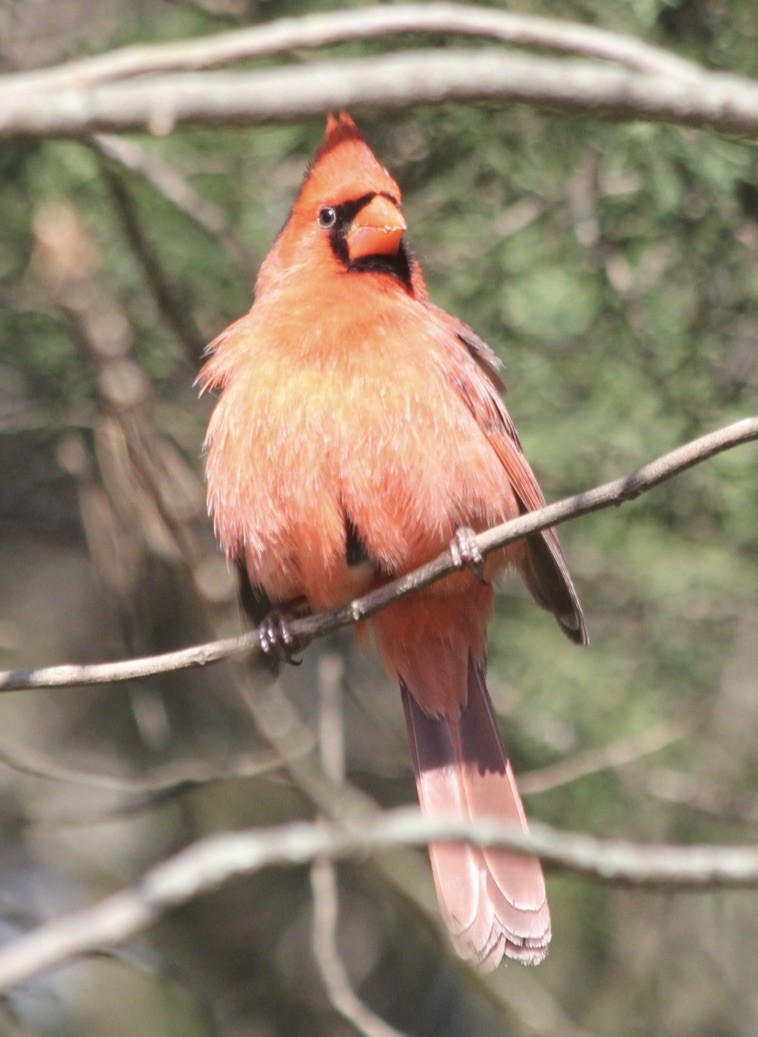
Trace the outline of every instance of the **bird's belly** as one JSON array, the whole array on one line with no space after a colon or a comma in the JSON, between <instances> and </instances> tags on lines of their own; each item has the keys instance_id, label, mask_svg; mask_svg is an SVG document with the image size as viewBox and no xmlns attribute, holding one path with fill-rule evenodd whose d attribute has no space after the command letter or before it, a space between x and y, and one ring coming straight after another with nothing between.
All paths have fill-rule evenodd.
<instances>
[{"instance_id":1,"label":"bird's belly","mask_svg":"<svg viewBox=\"0 0 758 1037\"><path fill-rule=\"evenodd\" d=\"M463 407L440 413L419 398L394 399L390 397L357 407L346 400L321 414L318 424L313 422L312 398L309 405L310 432L297 438L297 449L280 439L281 451L257 477L259 505L251 510L247 541L248 566L274 601L304 594L315 608L329 607L350 599L379 581L411 570L444 550L458 526L482 529L517 513L516 502L497 456L473 421L467 422ZM365 557L349 565L348 530L361 546Z\"/></svg>"},{"instance_id":2,"label":"bird's belly","mask_svg":"<svg viewBox=\"0 0 758 1037\"><path fill-rule=\"evenodd\" d=\"M244 552L251 581L260 585L274 602L305 596L315 608L329 607L350 599L380 580L407 572L443 551L460 525L481 529L518 514L518 506L501 463L471 413L437 369L406 362L399 372L396 356L375 356L370 384L361 365L317 369L298 367L283 380L280 366L273 365L270 379L265 361L256 368L254 385L234 384L242 399L228 388L219 403L208 455L209 494L220 537L231 555ZM348 530L366 552L359 564L348 564ZM225 421L226 408L236 421Z\"/></svg>"}]
</instances>

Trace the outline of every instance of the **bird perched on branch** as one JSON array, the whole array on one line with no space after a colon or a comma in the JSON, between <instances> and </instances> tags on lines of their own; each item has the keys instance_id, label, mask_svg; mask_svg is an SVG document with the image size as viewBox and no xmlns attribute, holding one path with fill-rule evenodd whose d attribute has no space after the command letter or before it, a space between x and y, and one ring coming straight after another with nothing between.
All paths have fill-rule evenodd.
<instances>
[{"instance_id":1,"label":"bird perched on branch","mask_svg":"<svg viewBox=\"0 0 758 1037\"><path fill-rule=\"evenodd\" d=\"M259 272L252 310L217 336L199 379L203 388L220 392L206 436L208 499L220 543L240 573L243 604L256 621L269 607L330 609L423 564L449 547L460 570L417 594L391 605L365 624L373 632L385 668L401 689L421 809L432 817L499 818L526 830L526 819L485 681L486 627L492 611L492 578L507 566L519 571L537 604L553 613L565 634L576 643L588 642L582 612L556 533L551 528L481 559L472 534L545 504L503 401L496 354L467 326L430 302L420 265L407 248L400 188L368 147L350 116L328 117L324 140L307 172L291 213ZM489 969L505 955L533 965L544 959L551 933L543 874L537 858L449 842L428 848L441 909L459 954ZM286 650L287 624L280 610L264 628L266 647Z\"/></svg>"}]
</instances>

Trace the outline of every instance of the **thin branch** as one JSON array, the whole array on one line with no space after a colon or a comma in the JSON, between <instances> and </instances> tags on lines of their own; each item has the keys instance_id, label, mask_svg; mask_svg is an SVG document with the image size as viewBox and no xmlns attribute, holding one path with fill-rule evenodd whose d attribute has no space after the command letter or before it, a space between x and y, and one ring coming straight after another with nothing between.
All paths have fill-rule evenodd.
<instances>
[{"instance_id":1,"label":"thin branch","mask_svg":"<svg viewBox=\"0 0 758 1037\"><path fill-rule=\"evenodd\" d=\"M25 749L21 753L16 746L12 749L0 743L0 763L18 772L58 783L65 783L135 797L138 801L155 796L175 795L205 785L240 778L260 776L278 768L281 764L279 756L268 752L238 754L228 757L221 767L200 759L180 762L157 769L145 777L123 776L81 770L61 765L52 759ZM315 740L309 737L287 745L287 752L297 756L312 751Z\"/></svg>"},{"instance_id":2,"label":"thin branch","mask_svg":"<svg viewBox=\"0 0 758 1037\"><path fill-rule=\"evenodd\" d=\"M321 857L313 861L310 871L310 881L313 899L312 950L332 1007L364 1037L405 1037L373 1012L356 994L337 945L337 934L340 910L338 886L335 865L329 858ZM340 655L329 653L319 660L318 673L319 699L319 754L324 773L337 785L345 780L344 723L342 684L344 665Z\"/></svg>"},{"instance_id":3,"label":"thin branch","mask_svg":"<svg viewBox=\"0 0 758 1037\"><path fill-rule=\"evenodd\" d=\"M256 654L261 650L258 632L254 630L245 634L154 656L120 662L85 665L63 665L31 670L11 671L0 672L0 692L36 688L70 687L126 681L209 665L220 662L245 653Z\"/></svg>"},{"instance_id":4,"label":"thin branch","mask_svg":"<svg viewBox=\"0 0 758 1037\"><path fill-rule=\"evenodd\" d=\"M339 11L278 20L259 26L168 44L134 45L101 55L18 76L26 90L59 90L79 81L89 86L159 73L212 69L242 61L358 40L377 39L409 34L450 35L491 40L513 45L533 47L610 61L634 70L681 78L697 77L702 71L693 63L637 39L581 24L458 4L428 4L365 8L358 11Z\"/></svg>"},{"instance_id":5,"label":"thin branch","mask_svg":"<svg viewBox=\"0 0 758 1037\"><path fill-rule=\"evenodd\" d=\"M644 756L656 753L690 734L694 725L690 722L680 722L654 728L635 739L624 739L599 748L576 753L547 766L526 772L519 777L519 789L523 795L534 795L551 791L584 777L609 769L615 769L638 760Z\"/></svg>"},{"instance_id":6,"label":"thin branch","mask_svg":"<svg viewBox=\"0 0 758 1037\"><path fill-rule=\"evenodd\" d=\"M625 774L622 779L636 796L644 795L666 803L685 807L722 820L744 822L750 824L758 822L758 797L750 790L731 792L714 785L712 780L706 782L702 776L687 774L670 769L658 768L643 775Z\"/></svg>"},{"instance_id":7,"label":"thin branch","mask_svg":"<svg viewBox=\"0 0 758 1037\"><path fill-rule=\"evenodd\" d=\"M355 993L337 946L336 934L339 915L339 901L335 868L332 862L320 857L311 866L310 877L314 908L312 943L315 957L332 1006L346 1020L364 1037L407 1037L402 1033L388 1024L371 1010Z\"/></svg>"},{"instance_id":8,"label":"thin branch","mask_svg":"<svg viewBox=\"0 0 758 1037\"><path fill-rule=\"evenodd\" d=\"M702 436L654 460L629 475L567 498L493 528L477 536L477 545L485 555L544 529L611 506L619 506L688 469L722 452L758 438L758 417L751 417ZM260 654L260 641L257 629L242 635L159 655L124 661L89 665L64 665L30 670L0 671L0 691L79 686L112 683L204 666L244 654ZM456 568L448 551L416 570L336 609L292 620L289 628L296 642L303 647L315 638L369 618L393 602L409 595L454 572Z\"/></svg>"},{"instance_id":9,"label":"thin branch","mask_svg":"<svg viewBox=\"0 0 758 1037\"><path fill-rule=\"evenodd\" d=\"M26 1027L6 999L0 999L0 1019L3 1023L4 1037L33 1037L33 1031Z\"/></svg>"},{"instance_id":10,"label":"thin branch","mask_svg":"<svg viewBox=\"0 0 758 1037\"><path fill-rule=\"evenodd\" d=\"M642 846L623 841L602 840L533 823L530 835L497 822L481 821L475 826L463 821L424 818L417 810L399 809L350 828L322 822L301 822L276 828L218 835L204 839L148 871L139 883L106 898L95 906L60 917L0 948L0 990L6 990L71 957L121 943L151 925L168 912L242 874L250 874L272 866L298 866L320 858L341 859L401 846L424 846L431 842L464 840L480 846L504 846L519 852L539 855L547 863L603 881L673 889L708 891L718 888L758 888L758 846Z\"/></svg>"},{"instance_id":11,"label":"thin branch","mask_svg":"<svg viewBox=\"0 0 758 1037\"><path fill-rule=\"evenodd\" d=\"M194 369L198 366L207 343L206 338L195 322L186 294L178 284L170 278L163 268L156 249L149 240L138 215L137 207L122 178L108 166L103 163L103 173L111 193L126 238L133 254L143 269L149 290L161 315L183 345L186 359Z\"/></svg>"},{"instance_id":12,"label":"thin branch","mask_svg":"<svg viewBox=\"0 0 758 1037\"><path fill-rule=\"evenodd\" d=\"M164 198L187 216L207 234L217 241L230 259L235 263L252 279L256 266L252 254L233 231L223 210L200 195L184 177L170 164L159 157L151 154L134 141L102 134L93 137L89 143L100 155L144 180Z\"/></svg>"},{"instance_id":13,"label":"thin branch","mask_svg":"<svg viewBox=\"0 0 758 1037\"><path fill-rule=\"evenodd\" d=\"M472 101L526 103L579 114L627 120L640 119L751 136L758 135L758 85L748 79L704 70L698 77L680 78L640 72L596 62L540 57L489 49L405 51L390 55L243 72L168 73L90 87L78 82L53 91L28 91L10 77L0 84L0 138L79 137L99 132L145 131L164 136L185 125L265 124L321 117L326 110L347 107L387 111L420 104Z\"/></svg>"},{"instance_id":14,"label":"thin branch","mask_svg":"<svg viewBox=\"0 0 758 1037\"><path fill-rule=\"evenodd\" d=\"M144 781L145 791L132 793L130 798L123 798L98 809L78 809L66 812L54 811L31 815L25 813L21 820L24 826L40 831L51 831L118 823L125 819L168 804L175 804L181 797L214 784L279 773L283 767L279 756L264 760L262 754L259 762L253 755L233 757L224 769L214 769L198 761L196 766L176 767L177 779L169 783L158 778L151 788L149 781ZM117 780L105 776L101 781L97 775L72 775L60 768L62 780L81 785L88 785L95 788L114 786ZM307 747L303 746L296 751L305 752L312 748L312 744ZM52 773L42 773L43 777L52 778ZM181 776L186 771L187 777Z\"/></svg>"}]
</instances>

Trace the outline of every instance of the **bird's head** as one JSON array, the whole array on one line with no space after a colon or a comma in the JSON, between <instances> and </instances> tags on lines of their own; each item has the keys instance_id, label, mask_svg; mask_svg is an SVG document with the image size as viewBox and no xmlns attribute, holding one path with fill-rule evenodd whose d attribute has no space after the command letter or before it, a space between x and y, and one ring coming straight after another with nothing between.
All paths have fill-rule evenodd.
<instances>
[{"instance_id":1,"label":"bird's head","mask_svg":"<svg viewBox=\"0 0 758 1037\"><path fill-rule=\"evenodd\" d=\"M350 116L344 113L328 116L324 139L307 171L299 194L275 248L278 269L319 266L322 271L340 274L374 273L388 276L411 292L414 281L420 287L421 282L404 241L407 226L402 210L400 188L366 143Z\"/></svg>"}]
</instances>

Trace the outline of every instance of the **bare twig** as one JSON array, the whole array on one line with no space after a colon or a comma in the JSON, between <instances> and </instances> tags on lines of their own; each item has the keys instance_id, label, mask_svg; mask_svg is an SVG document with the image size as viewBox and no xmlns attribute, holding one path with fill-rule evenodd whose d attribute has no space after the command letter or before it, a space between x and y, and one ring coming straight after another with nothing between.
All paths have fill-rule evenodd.
<instances>
[{"instance_id":1,"label":"bare twig","mask_svg":"<svg viewBox=\"0 0 758 1037\"><path fill-rule=\"evenodd\" d=\"M6 999L0 999L0 1018L3 1023L4 1037L33 1037L32 1031L25 1026Z\"/></svg>"},{"instance_id":2,"label":"bare twig","mask_svg":"<svg viewBox=\"0 0 758 1037\"><path fill-rule=\"evenodd\" d=\"M5 691L47 687L69 687L125 681L148 676L153 676L216 663L247 652L254 654L259 651L259 635L255 630L248 633L172 652L127 661L89 665L64 665L32 670L0 672L0 690Z\"/></svg>"},{"instance_id":3,"label":"bare twig","mask_svg":"<svg viewBox=\"0 0 758 1037\"><path fill-rule=\"evenodd\" d=\"M389 1025L372 1011L356 994L337 946L337 934L339 918L339 895L335 864L327 857L318 857L310 867L310 880L314 906L313 915L312 942L313 953L330 1001L334 1009L364 1037L405 1037L401 1033ZM336 783L342 783L345 776L344 732L342 697L343 662L339 655L328 653L320 660L318 671L319 695L319 743L321 763L325 774Z\"/></svg>"},{"instance_id":4,"label":"bare twig","mask_svg":"<svg viewBox=\"0 0 758 1037\"><path fill-rule=\"evenodd\" d=\"M540 856L547 863L604 881L676 889L708 891L718 888L758 888L758 846L643 846L621 841L606 841L533 823L530 836L497 822L481 821L474 826L464 821L423 818L417 810L397 810L366 821L352 828L321 822L291 824L277 828L225 834L204 839L148 871L137 885L120 891L92 907L60 917L0 948L0 991L8 989L74 956L119 943L155 923L162 915L238 875L254 873L270 866L300 866L320 857L339 859L398 846L421 846L432 842L465 840L481 846L502 846Z\"/></svg>"},{"instance_id":5,"label":"bare twig","mask_svg":"<svg viewBox=\"0 0 758 1037\"><path fill-rule=\"evenodd\" d=\"M150 154L136 142L104 134L93 136L90 143L99 154L143 179L219 243L230 259L235 263L252 279L256 265L250 252L230 227L226 214L222 209L201 196L192 186L173 166L154 155Z\"/></svg>"},{"instance_id":6,"label":"bare twig","mask_svg":"<svg viewBox=\"0 0 758 1037\"><path fill-rule=\"evenodd\" d=\"M339 912L339 905L336 873L332 862L322 857L316 860L311 867L310 876L314 903L313 942L314 954L332 1006L345 1019L364 1037L405 1037L402 1033L377 1016L356 994L350 982L348 974L338 950L336 937Z\"/></svg>"},{"instance_id":7,"label":"bare twig","mask_svg":"<svg viewBox=\"0 0 758 1037\"><path fill-rule=\"evenodd\" d=\"M197 367L202 357L207 339L196 324L187 298L181 287L167 275L161 263L156 250L149 240L139 218L136 206L122 178L109 167L104 165L104 175L110 189L123 230L133 253L143 269L149 289L163 318L183 345L186 358L193 367Z\"/></svg>"},{"instance_id":8,"label":"bare twig","mask_svg":"<svg viewBox=\"0 0 758 1037\"><path fill-rule=\"evenodd\" d=\"M391 55L243 72L168 73L91 87L74 83L55 92L26 90L10 77L0 85L0 138L77 137L102 132L144 131L163 136L184 125L262 124L322 117L325 110L344 107L395 110L413 105L468 101L520 102L598 117L645 120L746 135L758 135L758 85L748 79L703 70L698 78L681 79L593 62L550 58L483 49L482 50L406 51Z\"/></svg>"},{"instance_id":9,"label":"bare twig","mask_svg":"<svg viewBox=\"0 0 758 1037\"><path fill-rule=\"evenodd\" d=\"M180 792L207 784L224 781L233 778L258 776L269 772L280 765L279 757L267 752L238 754L227 758L222 767L200 760L184 761L156 769L147 776L141 777L87 771L61 765L48 757L26 749L11 748L0 743L0 763L18 772L58 783L66 783L139 798ZM314 739L309 738L287 744L286 751L295 755L303 754L313 749Z\"/></svg>"},{"instance_id":10,"label":"bare twig","mask_svg":"<svg viewBox=\"0 0 758 1037\"><path fill-rule=\"evenodd\" d=\"M128 599L145 553L159 553L174 558L181 552L201 560L191 522L202 515L202 487L177 450L160 432L155 422L152 383L136 353L128 319L120 305L103 293L98 284L99 250L74 207L64 203L39 207L35 217L35 268L52 299L66 317L78 342L84 347L97 375L98 419L93 423L97 458L96 473L76 455L87 452L83 445L68 458L67 467L80 484L81 508L90 548L102 580L124 600ZM135 220L131 227L136 240L142 234Z\"/></svg>"},{"instance_id":11,"label":"bare twig","mask_svg":"<svg viewBox=\"0 0 758 1037\"><path fill-rule=\"evenodd\" d=\"M281 757L262 753L239 755L231 758L224 767L215 767L200 760L169 768L152 779L119 779L109 775L89 774L50 765L43 769L15 768L45 778L97 789L118 790L122 792L121 798L100 808L79 808L66 812L56 811L24 816L23 825L44 831L118 823L122 820L169 803L174 803L181 797L214 784L254 777L258 778L282 770ZM292 756L310 751L313 747L312 742L287 748ZM7 762L3 753L2 762Z\"/></svg>"},{"instance_id":12,"label":"bare twig","mask_svg":"<svg viewBox=\"0 0 758 1037\"><path fill-rule=\"evenodd\" d=\"M485 555L546 528L607 507L621 505L691 467L719 453L758 438L758 417L747 418L694 440L656 459L631 474L521 516L477 536L477 545ZM29 670L0 672L0 692L45 687L66 687L117 682L207 665L247 653L253 655L260 653L259 635L255 630L245 634L156 656L118 662L87 665L65 665ZM317 637L368 618L391 603L419 590L456 570L448 551L415 571L339 608L293 620L289 626L294 639L302 645Z\"/></svg>"},{"instance_id":13,"label":"bare twig","mask_svg":"<svg viewBox=\"0 0 758 1037\"><path fill-rule=\"evenodd\" d=\"M693 725L690 721L660 726L635 739L624 739L599 748L577 753L553 764L530 771L520 776L518 784L522 794L529 795L544 793L600 771L617 768L638 760L642 757L656 752L680 740L692 731Z\"/></svg>"},{"instance_id":14,"label":"bare twig","mask_svg":"<svg viewBox=\"0 0 758 1037\"><path fill-rule=\"evenodd\" d=\"M319 660L318 671L319 699L318 743L321 764L325 774L335 783L344 782L346 770L342 681L344 674L344 661L338 653L327 653Z\"/></svg>"},{"instance_id":15,"label":"bare twig","mask_svg":"<svg viewBox=\"0 0 758 1037\"><path fill-rule=\"evenodd\" d=\"M688 774L665 768L657 768L643 775L625 774L622 781L638 796L643 795L703 813L722 820L755 823L758 819L758 797L750 790L731 792L713 785L712 778L707 781L701 776Z\"/></svg>"},{"instance_id":16,"label":"bare twig","mask_svg":"<svg viewBox=\"0 0 758 1037\"><path fill-rule=\"evenodd\" d=\"M185 41L129 47L52 68L22 74L26 90L58 90L77 82L88 86L159 73L217 68L236 62L352 41L382 38L408 34L441 34L487 39L518 46L535 47L610 61L631 69L680 78L698 77L701 70L694 64L657 47L629 37L581 24L458 4L434 3L367 8L355 12L338 11L273 21L268 24Z\"/></svg>"}]
</instances>

